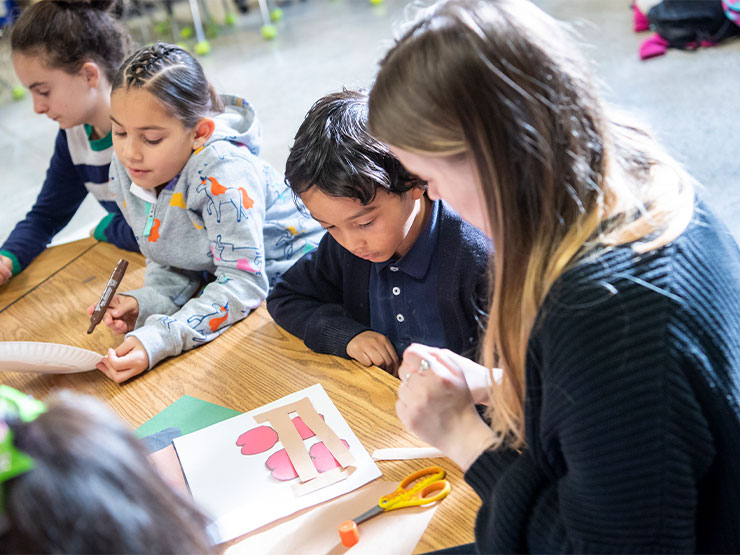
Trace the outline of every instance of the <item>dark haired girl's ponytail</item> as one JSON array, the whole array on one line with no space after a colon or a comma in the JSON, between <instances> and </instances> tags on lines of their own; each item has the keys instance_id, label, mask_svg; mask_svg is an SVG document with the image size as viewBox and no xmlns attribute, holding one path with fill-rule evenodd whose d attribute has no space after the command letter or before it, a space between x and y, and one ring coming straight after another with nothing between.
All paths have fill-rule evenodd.
<instances>
[{"instance_id":1,"label":"dark haired girl's ponytail","mask_svg":"<svg viewBox=\"0 0 740 555\"><path fill-rule=\"evenodd\" d=\"M211 111L215 113L219 113L223 112L225 108L222 100L220 96L213 85L209 81L208 86L208 92L210 97L211 105Z\"/></svg>"}]
</instances>

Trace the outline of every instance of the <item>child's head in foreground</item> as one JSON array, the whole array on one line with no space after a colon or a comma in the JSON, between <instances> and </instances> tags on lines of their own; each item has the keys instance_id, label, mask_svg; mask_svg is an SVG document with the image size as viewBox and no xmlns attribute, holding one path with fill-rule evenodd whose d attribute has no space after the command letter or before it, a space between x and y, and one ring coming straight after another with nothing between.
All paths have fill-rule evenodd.
<instances>
[{"instance_id":1,"label":"child's head in foreground","mask_svg":"<svg viewBox=\"0 0 740 555\"><path fill-rule=\"evenodd\" d=\"M125 424L102 403L94 398L66 392L60 393L46 405L6 386L0 386L0 534L0 551L12 553L207 553L212 551L205 529L206 521L190 501L180 497L159 475L148 459L144 447Z\"/></svg>"},{"instance_id":2,"label":"child's head in foreground","mask_svg":"<svg viewBox=\"0 0 740 555\"><path fill-rule=\"evenodd\" d=\"M409 233L424 195L425 183L407 172L386 145L373 138L367 130L368 98L366 92L345 90L324 96L312 106L298 130L286 164L286 181L315 219L325 227L338 243L357 256L375 262L382 262L408 250L410 240Z\"/></svg>"}]
</instances>

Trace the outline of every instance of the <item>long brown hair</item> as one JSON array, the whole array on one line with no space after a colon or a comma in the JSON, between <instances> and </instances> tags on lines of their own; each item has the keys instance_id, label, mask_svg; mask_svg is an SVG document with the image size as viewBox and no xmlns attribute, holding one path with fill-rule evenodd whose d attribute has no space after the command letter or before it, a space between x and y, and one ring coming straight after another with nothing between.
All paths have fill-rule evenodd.
<instances>
[{"instance_id":1,"label":"long brown hair","mask_svg":"<svg viewBox=\"0 0 740 555\"><path fill-rule=\"evenodd\" d=\"M11 28L11 48L13 52L41 56L47 66L60 69L75 75L86 61L94 61L100 66L108 82L112 82L114 74L131 48L131 40L128 34L118 23L110 11L115 7L116 0L44 0L26 7Z\"/></svg>"},{"instance_id":2,"label":"long brown hair","mask_svg":"<svg viewBox=\"0 0 740 555\"><path fill-rule=\"evenodd\" d=\"M486 330L480 349L480 362L488 368L503 367L503 380L493 382L489 412L499 445L521 446L524 442L525 359L528 341L535 319L553 283L568 268L615 245L631 242L639 252L665 244L683 232L693 212L692 180L657 146L647 133L604 107L567 28L526 0L452 0L435 5L405 32L381 62L381 68L370 96L369 128L381 140L405 150L438 157L467 156L473 162L483 194L495 252L491 270L492 293Z\"/></svg>"}]
</instances>

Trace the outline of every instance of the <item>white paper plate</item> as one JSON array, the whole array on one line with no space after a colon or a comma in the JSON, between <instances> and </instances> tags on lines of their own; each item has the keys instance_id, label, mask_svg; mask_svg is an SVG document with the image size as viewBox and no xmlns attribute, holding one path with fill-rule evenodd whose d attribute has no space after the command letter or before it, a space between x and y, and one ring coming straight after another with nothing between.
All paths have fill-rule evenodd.
<instances>
[{"instance_id":1,"label":"white paper plate","mask_svg":"<svg viewBox=\"0 0 740 555\"><path fill-rule=\"evenodd\" d=\"M103 357L102 355L85 349L67 345L53 343L22 341L14 342L0 342L0 370L20 372L33 372L59 374L82 372L93 370L95 366Z\"/></svg>"}]
</instances>

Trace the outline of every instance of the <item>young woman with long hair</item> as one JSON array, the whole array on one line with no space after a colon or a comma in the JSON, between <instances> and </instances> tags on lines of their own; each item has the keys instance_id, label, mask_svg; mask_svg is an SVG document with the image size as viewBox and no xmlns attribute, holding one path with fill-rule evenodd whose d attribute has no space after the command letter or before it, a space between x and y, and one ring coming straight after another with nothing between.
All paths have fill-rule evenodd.
<instances>
[{"instance_id":1,"label":"young woman with long hair","mask_svg":"<svg viewBox=\"0 0 740 555\"><path fill-rule=\"evenodd\" d=\"M453 0L435 5L408 30L385 57L370 97L370 130L394 152L408 170L428 182L429 195L446 199L461 215L490 235L496 255L491 264L491 300L478 364L443 350L413 344L404 354L397 410L406 427L445 452L462 467L483 502L477 521L475 549L481 552L570 551L694 551L735 552L740 550L740 472L735 454L740 440L740 253L730 234L697 196L693 180L647 133L601 101L567 28L526 0ZM475 401L489 404L486 421L477 414Z\"/></svg>"}]
</instances>

